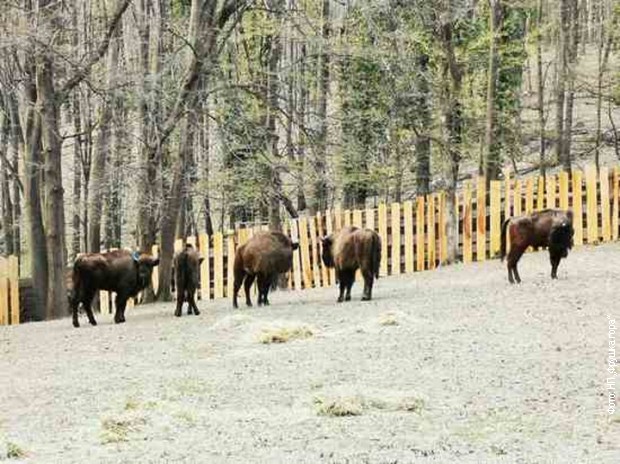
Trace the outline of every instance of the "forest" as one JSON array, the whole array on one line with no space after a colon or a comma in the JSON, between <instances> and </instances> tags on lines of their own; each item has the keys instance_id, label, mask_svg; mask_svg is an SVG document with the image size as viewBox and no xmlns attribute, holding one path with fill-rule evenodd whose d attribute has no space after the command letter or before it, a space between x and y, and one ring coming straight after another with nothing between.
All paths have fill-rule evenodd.
<instances>
[{"instance_id":1,"label":"forest","mask_svg":"<svg viewBox=\"0 0 620 464\"><path fill-rule=\"evenodd\" d=\"M289 218L325 211L339 204L346 208L363 208L442 190L447 193L448 217L455 215L454 198L463 180L482 174L488 180L570 169L584 164L609 165L620 161L620 2L609 0L3 0L0 11L0 254L20 256L21 276L29 276L43 300L46 319L66 315L66 270L77 254L121 247L147 249L158 243L161 255L158 299L169 300L173 241L203 232L226 231L248 224L267 224L276 230Z\"/></svg>"}]
</instances>

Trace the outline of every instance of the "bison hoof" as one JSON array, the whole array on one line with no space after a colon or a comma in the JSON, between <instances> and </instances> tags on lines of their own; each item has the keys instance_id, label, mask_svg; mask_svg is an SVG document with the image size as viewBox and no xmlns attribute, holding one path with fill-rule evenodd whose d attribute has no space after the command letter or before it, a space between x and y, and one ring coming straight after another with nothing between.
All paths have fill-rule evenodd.
<instances>
[{"instance_id":1,"label":"bison hoof","mask_svg":"<svg viewBox=\"0 0 620 464\"><path fill-rule=\"evenodd\" d=\"M200 313L198 310L195 310L193 314L197 316L201 314Z\"/></svg>"},{"instance_id":2,"label":"bison hoof","mask_svg":"<svg viewBox=\"0 0 620 464\"><path fill-rule=\"evenodd\" d=\"M180 311L175 311L175 313L174 313L176 317L181 317L181 315L182 315Z\"/></svg>"},{"instance_id":3,"label":"bison hoof","mask_svg":"<svg viewBox=\"0 0 620 464\"><path fill-rule=\"evenodd\" d=\"M337 301L338 303L342 303L344 301L343 297L338 297Z\"/></svg>"},{"instance_id":4,"label":"bison hoof","mask_svg":"<svg viewBox=\"0 0 620 464\"><path fill-rule=\"evenodd\" d=\"M73 325L75 328L79 328L80 326L79 322L76 320L73 321Z\"/></svg>"},{"instance_id":5,"label":"bison hoof","mask_svg":"<svg viewBox=\"0 0 620 464\"><path fill-rule=\"evenodd\" d=\"M253 307L253 305L249 300L247 303L246 301L246 306L249 307Z\"/></svg>"},{"instance_id":6,"label":"bison hoof","mask_svg":"<svg viewBox=\"0 0 620 464\"><path fill-rule=\"evenodd\" d=\"M91 320L89 321L92 326L96 326L97 324L97 322L95 320Z\"/></svg>"},{"instance_id":7,"label":"bison hoof","mask_svg":"<svg viewBox=\"0 0 620 464\"><path fill-rule=\"evenodd\" d=\"M361 299L363 301L370 301L371 299L371 297L366 295L363 295Z\"/></svg>"},{"instance_id":8,"label":"bison hoof","mask_svg":"<svg viewBox=\"0 0 620 464\"><path fill-rule=\"evenodd\" d=\"M351 297L352 296L348 295L345 297L345 301L351 301Z\"/></svg>"}]
</instances>

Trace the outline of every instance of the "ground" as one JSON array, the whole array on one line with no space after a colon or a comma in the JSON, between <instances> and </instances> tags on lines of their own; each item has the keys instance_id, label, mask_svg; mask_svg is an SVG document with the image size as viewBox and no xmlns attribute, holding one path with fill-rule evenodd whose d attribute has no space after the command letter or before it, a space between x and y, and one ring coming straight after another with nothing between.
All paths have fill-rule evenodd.
<instances>
[{"instance_id":1,"label":"ground","mask_svg":"<svg viewBox=\"0 0 620 464\"><path fill-rule=\"evenodd\" d=\"M17 461L49 463L254 462L406 463L411 462L573 462L620 463L620 410L610 417L605 386L609 315L620 320L620 244L575 249L560 266L559 281L550 281L547 252L526 254L521 263L522 285L508 285L504 266L497 260L378 280L373 302L361 302L361 284L355 285L351 303L336 304L336 288L273 293L270 307L233 310L229 301L202 302L202 316L175 318L173 303L131 309L125 325L114 325L110 317L99 316L99 326L74 329L69 319L0 329L0 460L8 454ZM289 342L272 344L274 332Z\"/></svg>"}]
</instances>

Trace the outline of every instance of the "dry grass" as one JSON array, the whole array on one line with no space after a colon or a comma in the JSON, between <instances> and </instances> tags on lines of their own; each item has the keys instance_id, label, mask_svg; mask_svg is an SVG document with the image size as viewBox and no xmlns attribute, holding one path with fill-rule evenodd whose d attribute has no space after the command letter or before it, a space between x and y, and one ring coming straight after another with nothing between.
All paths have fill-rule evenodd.
<instances>
[{"instance_id":1,"label":"dry grass","mask_svg":"<svg viewBox=\"0 0 620 464\"><path fill-rule=\"evenodd\" d=\"M27 457L27 452L18 445L12 442L7 442L6 449L6 459L22 459Z\"/></svg>"},{"instance_id":2,"label":"dry grass","mask_svg":"<svg viewBox=\"0 0 620 464\"><path fill-rule=\"evenodd\" d=\"M107 418L102 421L102 430L101 438L102 444L126 442L129 441L129 434L133 432L139 431L142 425L145 424L145 420L140 417L132 417L130 418Z\"/></svg>"},{"instance_id":3,"label":"dry grass","mask_svg":"<svg viewBox=\"0 0 620 464\"><path fill-rule=\"evenodd\" d=\"M266 329L263 329L259 337L259 342L264 344L281 343L285 343L297 339L305 339L313 336L314 335L311 329L305 326L298 326L296 327L282 327Z\"/></svg>"},{"instance_id":4,"label":"dry grass","mask_svg":"<svg viewBox=\"0 0 620 464\"><path fill-rule=\"evenodd\" d=\"M317 414L324 416L338 417L351 416L356 416L361 415L364 409L364 401L358 396L342 396L338 397L328 398L318 397L313 400L316 408Z\"/></svg>"},{"instance_id":5,"label":"dry grass","mask_svg":"<svg viewBox=\"0 0 620 464\"><path fill-rule=\"evenodd\" d=\"M394 326L399 325L399 320L398 322L397 315L393 312L386 312L379 315L379 324L383 326Z\"/></svg>"}]
</instances>

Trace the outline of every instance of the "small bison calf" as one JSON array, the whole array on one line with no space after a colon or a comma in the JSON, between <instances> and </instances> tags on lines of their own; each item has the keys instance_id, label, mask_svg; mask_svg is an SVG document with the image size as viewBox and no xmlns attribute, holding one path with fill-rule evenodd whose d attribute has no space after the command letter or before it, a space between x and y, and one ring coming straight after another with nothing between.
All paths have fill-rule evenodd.
<instances>
[{"instance_id":1,"label":"small bison calf","mask_svg":"<svg viewBox=\"0 0 620 464\"><path fill-rule=\"evenodd\" d=\"M175 316L180 317L182 314L182 307L184 302L188 302L188 315L194 314L199 316L200 312L195 301L195 294L199 285L200 265L204 260L190 243L185 245L185 249L176 255L174 261L177 301Z\"/></svg>"}]
</instances>

